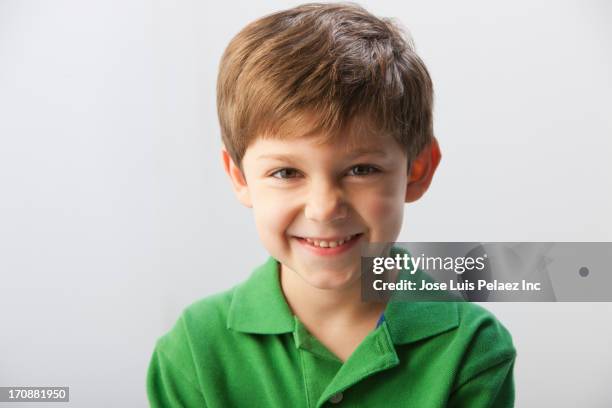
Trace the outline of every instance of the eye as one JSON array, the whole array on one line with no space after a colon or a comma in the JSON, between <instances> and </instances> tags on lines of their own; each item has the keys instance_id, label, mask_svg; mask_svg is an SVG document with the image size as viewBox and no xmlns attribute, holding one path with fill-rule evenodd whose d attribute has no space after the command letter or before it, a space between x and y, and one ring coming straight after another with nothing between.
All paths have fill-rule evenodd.
<instances>
[{"instance_id":1,"label":"eye","mask_svg":"<svg viewBox=\"0 0 612 408\"><path fill-rule=\"evenodd\" d=\"M348 175L353 176L366 176L379 172L379 169L371 165L363 164L359 164L354 166L349 170Z\"/></svg>"},{"instance_id":2,"label":"eye","mask_svg":"<svg viewBox=\"0 0 612 408\"><path fill-rule=\"evenodd\" d=\"M280 179L286 179L295 178L299 176L299 172L295 169L291 168L283 168L278 170L271 174L272 177Z\"/></svg>"}]
</instances>

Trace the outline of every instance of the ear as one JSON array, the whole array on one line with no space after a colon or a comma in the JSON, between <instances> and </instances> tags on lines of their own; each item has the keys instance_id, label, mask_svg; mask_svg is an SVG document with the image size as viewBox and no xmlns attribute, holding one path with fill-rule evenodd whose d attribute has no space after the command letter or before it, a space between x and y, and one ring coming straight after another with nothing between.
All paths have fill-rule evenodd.
<instances>
[{"instance_id":1,"label":"ear","mask_svg":"<svg viewBox=\"0 0 612 408\"><path fill-rule=\"evenodd\" d=\"M248 208L252 208L252 204L249 189L242 171L238 166L236 166L226 148L223 146L221 151L222 155L222 160L225 172L227 173L230 178L234 192L239 201Z\"/></svg>"},{"instance_id":2,"label":"ear","mask_svg":"<svg viewBox=\"0 0 612 408\"><path fill-rule=\"evenodd\" d=\"M425 147L413 161L410 168L409 177L406 191L405 202L412 202L418 200L427 190L430 184L434 174L441 159L441 152L436 138L434 137L430 143Z\"/></svg>"}]
</instances>

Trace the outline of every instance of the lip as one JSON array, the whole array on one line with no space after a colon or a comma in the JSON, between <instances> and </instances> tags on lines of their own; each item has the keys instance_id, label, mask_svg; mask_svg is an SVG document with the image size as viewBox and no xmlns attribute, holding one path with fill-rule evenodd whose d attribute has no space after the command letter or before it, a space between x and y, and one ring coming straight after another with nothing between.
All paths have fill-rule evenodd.
<instances>
[{"instance_id":1,"label":"lip","mask_svg":"<svg viewBox=\"0 0 612 408\"><path fill-rule=\"evenodd\" d=\"M321 256L333 256L341 254L346 252L352 248L360 240L364 233L357 233L359 234L354 234L353 238L339 246L332 248L331 247L325 248L315 246L307 242L305 238L300 237L296 236L293 237L302 247L311 253ZM348 235L343 235L345 236L330 238L318 238L308 237L309 239L314 240L338 241L347 236Z\"/></svg>"},{"instance_id":2,"label":"lip","mask_svg":"<svg viewBox=\"0 0 612 408\"><path fill-rule=\"evenodd\" d=\"M300 237L296 236L296 238L306 239L321 241L338 241L343 239L348 236L355 236L360 234L346 234L346 235L330 237L310 237L312 236L304 237Z\"/></svg>"}]
</instances>

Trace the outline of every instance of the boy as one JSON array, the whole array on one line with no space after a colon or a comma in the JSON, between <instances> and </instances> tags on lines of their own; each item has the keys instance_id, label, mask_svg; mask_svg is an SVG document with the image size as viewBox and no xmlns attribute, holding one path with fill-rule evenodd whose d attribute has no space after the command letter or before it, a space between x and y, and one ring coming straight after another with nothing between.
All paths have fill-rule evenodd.
<instances>
[{"instance_id":1,"label":"boy","mask_svg":"<svg viewBox=\"0 0 612 408\"><path fill-rule=\"evenodd\" d=\"M217 100L224 148L221 156L238 200L253 211L259 236L271 257L242 284L222 294L203 299L186 309L173 329L158 341L148 372L147 386L150 405L164 407L318 407L326 405L412 407L512 407L514 396L512 373L515 353L509 333L487 311L471 303L415 302L364 303L360 297L360 249L369 242L394 242L402 225L404 203L416 200L427 190L441 156L432 128L433 91L429 74L411 45L392 22L376 18L355 4L308 4L265 17L248 25L232 40L221 59Z\"/></svg>"}]
</instances>

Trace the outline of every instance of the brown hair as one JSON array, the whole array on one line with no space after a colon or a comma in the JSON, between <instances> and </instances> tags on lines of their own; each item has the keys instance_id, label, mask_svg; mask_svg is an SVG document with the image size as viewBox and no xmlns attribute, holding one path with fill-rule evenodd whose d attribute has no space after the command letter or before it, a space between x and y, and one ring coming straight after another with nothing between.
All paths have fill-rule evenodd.
<instances>
[{"instance_id":1,"label":"brown hair","mask_svg":"<svg viewBox=\"0 0 612 408\"><path fill-rule=\"evenodd\" d=\"M323 131L328 138L347 135L350 124L356 120L379 132L387 132L404 148L410 161L431 141L433 134L432 116L433 92L431 79L424 64L415 52L411 39L391 20L378 18L356 4L319 4L313 3L300 6L263 17L249 24L231 40L221 59L217 85L217 106L223 142L235 163L240 166L247 147L258 137L288 137L288 129L301 131L301 135Z\"/></svg>"}]
</instances>

